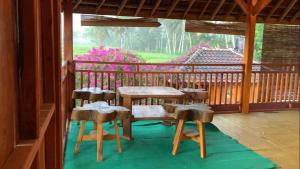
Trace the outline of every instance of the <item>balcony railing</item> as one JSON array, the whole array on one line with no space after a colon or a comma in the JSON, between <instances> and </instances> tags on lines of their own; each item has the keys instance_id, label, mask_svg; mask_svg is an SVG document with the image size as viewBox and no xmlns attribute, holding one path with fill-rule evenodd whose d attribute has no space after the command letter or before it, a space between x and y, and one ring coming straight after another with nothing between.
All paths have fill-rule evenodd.
<instances>
[{"instance_id":1,"label":"balcony railing","mask_svg":"<svg viewBox=\"0 0 300 169\"><path fill-rule=\"evenodd\" d=\"M108 62L82 61L74 61L75 84L76 88L91 87L98 87L104 89L115 90L121 86L168 86L176 88L205 88L209 94L209 98L205 102L212 106L217 111L222 111L239 112L241 102L244 68L244 64L177 64L161 63L157 64L149 63L130 63ZM251 78L250 97L249 103L251 111L253 111L276 108L291 108L299 106L299 79L298 69L300 65L272 65L254 64ZM135 104L159 104L164 101L154 98L149 100L139 100Z\"/></svg>"}]
</instances>

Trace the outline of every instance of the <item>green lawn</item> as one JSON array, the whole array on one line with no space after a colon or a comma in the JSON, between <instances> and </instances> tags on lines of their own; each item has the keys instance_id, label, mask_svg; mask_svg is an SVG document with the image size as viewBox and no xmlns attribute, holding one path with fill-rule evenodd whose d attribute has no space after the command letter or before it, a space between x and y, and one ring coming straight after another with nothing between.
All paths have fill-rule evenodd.
<instances>
[{"instance_id":1,"label":"green lawn","mask_svg":"<svg viewBox=\"0 0 300 169\"><path fill-rule=\"evenodd\" d=\"M176 58L179 55L175 54L158 53L150 52L146 52L134 51L130 51L135 54L140 58L144 60L149 63L157 63L166 62ZM94 47L98 47L97 46L85 45L74 45L73 48L73 55L74 57L77 55L88 53L88 51Z\"/></svg>"},{"instance_id":2,"label":"green lawn","mask_svg":"<svg viewBox=\"0 0 300 169\"><path fill-rule=\"evenodd\" d=\"M140 52L136 51L132 53L136 54L139 58L140 58L144 60L149 63L157 63L166 62L176 58L177 57L178 57L175 53L174 55L172 54L160 53L144 52Z\"/></svg>"}]
</instances>

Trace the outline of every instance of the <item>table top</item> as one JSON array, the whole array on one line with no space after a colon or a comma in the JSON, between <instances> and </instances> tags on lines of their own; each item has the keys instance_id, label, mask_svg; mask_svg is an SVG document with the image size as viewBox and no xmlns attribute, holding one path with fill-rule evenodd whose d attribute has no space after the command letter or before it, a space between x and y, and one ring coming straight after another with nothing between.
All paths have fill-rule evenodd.
<instances>
[{"instance_id":1,"label":"table top","mask_svg":"<svg viewBox=\"0 0 300 169\"><path fill-rule=\"evenodd\" d=\"M150 97L157 98L175 98L180 97L184 95L185 94L176 89L171 87L152 86L128 86L126 87L119 87L118 90L119 94L123 97L140 98Z\"/></svg>"}]
</instances>

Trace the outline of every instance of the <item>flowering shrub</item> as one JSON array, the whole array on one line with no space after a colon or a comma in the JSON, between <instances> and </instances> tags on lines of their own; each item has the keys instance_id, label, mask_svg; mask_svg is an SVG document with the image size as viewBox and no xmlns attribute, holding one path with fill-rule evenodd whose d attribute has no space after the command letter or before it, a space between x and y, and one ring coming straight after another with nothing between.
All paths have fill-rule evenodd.
<instances>
[{"instance_id":1,"label":"flowering shrub","mask_svg":"<svg viewBox=\"0 0 300 169\"><path fill-rule=\"evenodd\" d=\"M91 63L76 63L76 70L88 70L92 72L83 71L82 74L76 74L76 84L77 88L80 88L80 81L84 82L82 87L88 87L100 86L97 84L101 84L104 89L111 88L116 88L120 86L124 81L130 83L135 83L137 80L134 74L128 72L135 72L137 68L136 65L129 65L125 63L144 63L144 61L128 51L124 51L118 48L110 48L106 49L103 45L98 48L93 48L86 54L79 55L75 57L75 61L94 61ZM155 65L140 65L139 70L145 72L157 72L155 71L165 72L182 71L184 66L177 66ZM184 63L192 53L202 47L210 48L207 44L199 44L191 48L187 55L181 56L169 62L170 63ZM123 63L125 64L104 64L100 62L112 62ZM126 74L116 73L114 72L117 71L127 72ZM152 78L153 74L149 74L148 78ZM106 71L105 73L96 71Z\"/></svg>"}]
</instances>

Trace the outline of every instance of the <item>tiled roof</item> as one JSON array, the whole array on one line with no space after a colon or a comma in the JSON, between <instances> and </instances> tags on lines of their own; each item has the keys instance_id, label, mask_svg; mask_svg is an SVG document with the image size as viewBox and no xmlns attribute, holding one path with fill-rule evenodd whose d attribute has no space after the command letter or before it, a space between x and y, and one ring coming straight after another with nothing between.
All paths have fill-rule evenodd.
<instances>
[{"instance_id":1,"label":"tiled roof","mask_svg":"<svg viewBox=\"0 0 300 169\"><path fill-rule=\"evenodd\" d=\"M186 63L208 64L241 64L243 63L243 59L242 55L235 52L231 49L216 49L200 48L190 56Z\"/></svg>"},{"instance_id":2,"label":"tiled roof","mask_svg":"<svg viewBox=\"0 0 300 169\"><path fill-rule=\"evenodd\" d=\"M217 49L201 48L197 50L197 51L190 55L190 57L184 62L187 64L243 64L243 56L232 49ZM196 66L195 69L196 72L231 72L242 71L242 66ZM260 70L260 67L254 66L253 69L256 70ZM187 71L191 69L191 67L185 67L184 69Z\"/></svg>"}]
</instances>

